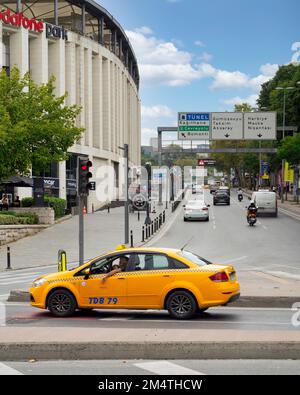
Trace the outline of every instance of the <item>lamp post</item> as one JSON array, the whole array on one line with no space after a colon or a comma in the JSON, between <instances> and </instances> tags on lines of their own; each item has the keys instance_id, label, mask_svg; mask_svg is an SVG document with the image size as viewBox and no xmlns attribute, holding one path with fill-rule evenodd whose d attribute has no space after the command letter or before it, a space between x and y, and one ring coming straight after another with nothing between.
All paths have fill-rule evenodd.
<instances>
[{"instance_id":1,"label":"lamp post","mask_svg":"<svg viewBox=\"0 0 300 395\"><path fill-rule=\"evenodd\" d=\"M147 162L145 165L147 172L147 182L148 180L147 190L148 200L147 198L146 212L145 225L147 225L151 224L150 212L150 208L151 190L151 168L152 164L151 162Z\"/></svg>"},{"instance_id":2,"label":"lamp post","mask_svg":"<svg viewBox=\"0 0 300 395\"><path fill-rule=\"evenodd\" d=\"M283 92L283 128L282 126L283 132L282 137L285 138L285 134L286 118L286 91L290 91L296 89L296 87L293 87L289 86L287 87L276 87L275 90L282 90ZM285 159L283 159L282 162L282 167L281 186L281 202L284 203L284 189L285 163Z\"/></svg>"}]
</instances>

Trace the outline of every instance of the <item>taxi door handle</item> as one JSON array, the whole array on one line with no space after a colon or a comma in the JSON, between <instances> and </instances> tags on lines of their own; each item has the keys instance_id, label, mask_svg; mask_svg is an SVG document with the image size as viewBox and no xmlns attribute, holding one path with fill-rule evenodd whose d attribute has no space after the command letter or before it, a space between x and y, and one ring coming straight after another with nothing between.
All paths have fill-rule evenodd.
<instances>
[{"instance_id":1,"label":"taxi door handle","mask_svg":"<svg viewBox=\"0 0 300 395\"><path fill-rule=\"evenodd\" d=\"M125 280L125 278L119 277L118 276L118 280Z\"/></svg>"},{"instance_id":2,"label":"taxi door handle","mask_svg":"<svg viewBox=\"0 0 300 395\"><path fill-rule=\"evenodd\" d=\"M163 277L168 278L172 276L169 275L163 275Z\"/></svg>"}]
</instances>

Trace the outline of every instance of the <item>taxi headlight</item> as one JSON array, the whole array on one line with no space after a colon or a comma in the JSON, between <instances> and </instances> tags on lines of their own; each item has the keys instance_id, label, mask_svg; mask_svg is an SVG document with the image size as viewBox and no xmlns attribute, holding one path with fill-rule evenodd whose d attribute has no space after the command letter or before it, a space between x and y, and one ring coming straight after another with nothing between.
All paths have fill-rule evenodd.
<instances>
[{"instance_id":1,"label":"taxi headlight","mask_svg":"<svg viewBox=\"0 0 300 395\"><path fill-rule=\"evenodd\" d=\"M35 280L33 283L33 287L39 287L45 284L46 280L43 278L41 279Z\"/></svg>"}]
</instances>

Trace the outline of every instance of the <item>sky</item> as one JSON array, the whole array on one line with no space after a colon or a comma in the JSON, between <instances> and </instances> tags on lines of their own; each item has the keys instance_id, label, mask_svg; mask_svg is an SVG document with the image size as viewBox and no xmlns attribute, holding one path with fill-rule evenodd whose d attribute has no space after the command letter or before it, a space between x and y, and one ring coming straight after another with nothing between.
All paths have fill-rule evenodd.
<instances>
[{"instance_id":1,"label":"sky","mask_svg":"<svg viewBox=\"0 0 300 395\"><path fill-rule=\"evenodd\" d=\"M157 126L176 126L178 112L212 112L233 111L235 103L247 102L255 107L261 84L272 78L280 65L288 64L295 60L300 60L300 31L299 26L300 0L96 0L115 17L125 30L137 57L141 77L140 94L142 109L142 145L149 145L150 137L156 137Z\"/></svg>"}]
</instances>

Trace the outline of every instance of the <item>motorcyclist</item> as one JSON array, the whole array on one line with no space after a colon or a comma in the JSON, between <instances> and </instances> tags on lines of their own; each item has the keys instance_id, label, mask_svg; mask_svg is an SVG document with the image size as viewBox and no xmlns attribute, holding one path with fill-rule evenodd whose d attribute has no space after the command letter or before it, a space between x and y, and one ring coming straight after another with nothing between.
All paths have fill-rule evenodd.
<instances>
[{"instance_id":1,"label":"motorcyclist","mask_svg":"<svg viewBox=\"0 0 300 395\"><path fill-rule=\"evenodd\" d=\"M243 200L243 193L241 188L239 188L237 193L238 197L239 200Z\"/></svg>"},{"instance_id":2,"label":"motorcyclist","mask_svg":"<svg viewBox=\"0 0 300 395\"><path fill-rule=\"evenodd\" d=\"M256 218L257 214L257 208L254 202L251 202L248 208L247 214L247 218L248 218L252 215L254 215Z\"/></svg>"}]
</instances>

